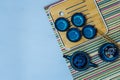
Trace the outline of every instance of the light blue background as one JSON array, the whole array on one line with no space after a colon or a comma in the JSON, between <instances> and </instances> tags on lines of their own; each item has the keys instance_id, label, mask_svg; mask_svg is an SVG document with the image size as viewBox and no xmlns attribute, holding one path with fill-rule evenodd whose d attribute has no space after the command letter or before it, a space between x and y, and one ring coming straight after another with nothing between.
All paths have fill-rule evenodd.
<instances>
[{"instance_id":1,"label":"light blue background","mask_svg":"<svg viewBox=\"0 0 120 80\"><path fill-rule=\"evenodd\" d=\"M65 60L62 56L62 52L61 52L50 24L44 10L44 6L45 6L58 0L0 0L0 80L72 80L72 77L69 70L66 65Z\"/></svg>"}]
</instances>

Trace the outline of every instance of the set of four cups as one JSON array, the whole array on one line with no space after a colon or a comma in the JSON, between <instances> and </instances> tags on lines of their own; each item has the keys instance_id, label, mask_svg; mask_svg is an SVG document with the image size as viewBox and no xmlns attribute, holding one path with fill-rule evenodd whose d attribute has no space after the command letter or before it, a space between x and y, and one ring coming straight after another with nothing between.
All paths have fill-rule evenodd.
<instances>
[{"instance_id":1,"label":"set of four cups","mask_svg":"<svg viewBox=\"0 0 120 80\"><path fill-rule=\"evenodd\" d=\"M95 29L94 26L90 25L86 25L85 26L86 20L85 16L81 13L75 13L73 16L72 14L71 21L74 26L76 26L76 28L70 28L70 23L66 18L62 17L58 18L55 22L55 27L57 30L62 32L67 31L66 35L68 40L72 42L76 42L80 40L82 38L82 34L85 38L89 39L93 39L96 35L97 31L96 27ZM83 28L81 32L78 28L79 27L83 27L81 26L85 25Z\"/></svg>"}]
</instances>

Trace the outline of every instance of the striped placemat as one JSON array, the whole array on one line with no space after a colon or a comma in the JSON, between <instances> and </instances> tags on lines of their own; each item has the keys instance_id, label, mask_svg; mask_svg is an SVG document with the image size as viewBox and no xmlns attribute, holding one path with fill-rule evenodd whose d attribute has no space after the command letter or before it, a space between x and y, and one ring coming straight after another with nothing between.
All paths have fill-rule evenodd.
<instances>
[{"instance_id":1,"label":"striped placemat","mask_svg":"<svg viewBox=\"0 0 120 80\"><path fill-rule=\"evenodd\" d=\"M80 46L69 51L66 50L59 36L59 35L56 30L50 14L48 8L45 8L51 24L56 36L58 42L62 51L63 51L63 54L72 55L72 53L79 50L87 52L91 57L93 63L99 64L97 68L92 68L92 67L85 71L80 71L82 72L76 71L71 67L71 66L69 61L67 59L66 61L70 70L74 80L108 80L110 79L117 80L115 79L119 80L120 78L120 58L116 60L117 61L111 63L102 61L99 57L98 55L98 51L99 47L105 43L107 43L107 41L103 38L102 37L96 38L93 42L93 40L86 43L82 45L80 45ZM108 36L119 44L120 44L120 0L96 0L97 4L102 15L104 19L108 29L108 34L107 34Z\"/></svg>"}]
</instances>

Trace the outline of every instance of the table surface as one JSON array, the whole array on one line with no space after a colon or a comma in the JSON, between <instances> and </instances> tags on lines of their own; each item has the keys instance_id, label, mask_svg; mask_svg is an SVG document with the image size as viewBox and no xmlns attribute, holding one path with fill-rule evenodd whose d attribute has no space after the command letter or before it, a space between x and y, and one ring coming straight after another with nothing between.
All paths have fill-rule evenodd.
<instances>
[{"instance_id":1,"label":"table surface","mask_svg":"<svg viewBox=\"0 0 120 80\"><path fill-rule=\"evenodd\" d=\"M44 7L45 6L58 0L0 0L0 80L72 80L72 77L64 59L59 47L52 29L47 16L45 12Z\"/></svg>"}]
</instances>

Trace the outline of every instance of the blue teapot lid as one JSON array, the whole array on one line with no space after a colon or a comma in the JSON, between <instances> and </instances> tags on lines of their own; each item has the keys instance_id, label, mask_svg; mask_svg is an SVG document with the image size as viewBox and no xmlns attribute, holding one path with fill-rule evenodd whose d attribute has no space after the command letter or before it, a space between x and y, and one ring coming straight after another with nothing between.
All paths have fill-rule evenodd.
<instances>
[{"instance_id":1,"label":"blue teapot lid","mask_svg":"<svg viewBox=\"0 0 120 80\"><path fill-rule=\"evenodd\" d=\"M77 69L75 70L79 69L83 70L86 69L86 65L88 64L88 58L86 56L84 52L77 52L73 54L72 57L71 63L73 64L71 64L73 68Z\"/></svg>"},{"instance_id":2,"label":"blue teapot lid","mask_svg":"<svg viewBox=\"0 0 120 80\"><path fill-rule=\"evenodd\" d=\"M62 31L62 32L67 30L70 26L69 21L67 19L60 17L62 18L58 18L55 22L55 27L58 31Z\"/></svg>"},{"instance_id":3,"label":"blue teapot lid","mask_svg":"<svg viewBox=\"0 0 120 80\"><path fill-rule=\"evenodd\" d=\"M91 25L87 25L82 29L82 33L84 37L88 39L92 39L96 36L97 32L97 30L98 29L94 28L95 27Z\"/></svg>"},{"instance_id":4,"label":"blue teapot lid","mask_svg":"<svg viewBox=\"0 0 120 80\"><path fill-rule=\"evenodd\" d=\"M86 20L86 19L82 13L75 13L71 18L71 20L74 26L81 27L85 24Z\"/></svg>"},{"instance_id":5,"label":"blue teapot lid","mask_svg":"<svg viewBox=\"0 0 120 80\"><path fill-rule=\"evenodd\" d=\"M99 50L99 54L102 60L106 61L107 62L111 62L116 60L119 56L119 50L117 46L115 44L111 43L106 43L102 45Z\"/></svg>"},{"instance_id":6,"label":"blue teapot lid","mask_svg":"<svg viewBox=\"0 0 120 80\"><path fill-rule=\"evenodd\" d=\"M81 33L82 32L78 29L76 28L72 28L68 30L66 35L67 35L68 40L72 42L76 42L80 40L82 36Z\"/></svg>"}]
</instances>

